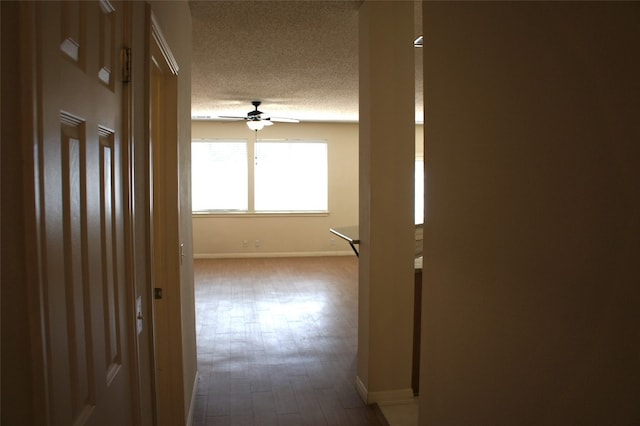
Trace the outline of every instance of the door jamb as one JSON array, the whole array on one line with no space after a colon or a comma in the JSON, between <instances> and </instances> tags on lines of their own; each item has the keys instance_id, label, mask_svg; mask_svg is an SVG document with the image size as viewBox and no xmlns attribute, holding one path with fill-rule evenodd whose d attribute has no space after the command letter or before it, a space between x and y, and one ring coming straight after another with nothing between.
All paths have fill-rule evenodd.
<instances>
[{"instance_id":1,"label":"door jamb","mask_svg":"<svg viewBox=\"0 0 640 426\"><path fill-rule=\"evenodd\" d=\"M151 334L150 349L150 364L153 368L152 375L152 396L154 424L167 424L172 420L161 414L159 395L161 391L158 376L158 354L156 350L156 343L159 337L167 340L173 336L158 336L158 331L154 298L154 290L159 275L158 271L171 260L171 250L167 254L167 249L173 242L164 235L159 235L155 231L157 215L154 209L154 190L162 178L153 171L157 168L157 157L172 148L154 145L153 134L153 81L152 74L154 58L153 54L154 50L159 51L162 58L162 67L168 71L173 84L177 84L177 78L179 67L163 34L159 24L149 4L146 7L146 44L145 48L146 100L145 116L147 149L145 162L146 166L147 192L146 206L147 220L147 243L148 259L147 266L149 283L147 287L147 312L151 312L151 320L148 325ZM177 115L166 123L169 127L168 136L165 140L172 141L177 150ZM167 300L171 305L180 304L179 299ZM175 409L169 408L169 417L174 417ZM174 401L180 407L184 406L184 401ZM182 385L179 389L173 389L182 394ZM171 365L172 368L181 368L181 364L177 366ZM177 102L177 96L169 102ZM162 253L156 248L163 248ZM178 178L176 173L175 179L176 183Z\"/></svg>"}]
</instances>

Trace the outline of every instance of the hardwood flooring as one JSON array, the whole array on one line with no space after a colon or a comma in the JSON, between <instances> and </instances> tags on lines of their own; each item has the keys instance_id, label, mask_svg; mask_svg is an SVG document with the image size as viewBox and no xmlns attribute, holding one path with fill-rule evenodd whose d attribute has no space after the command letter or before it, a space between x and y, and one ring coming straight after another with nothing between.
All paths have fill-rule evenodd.
<instances>
[{"instance_id":1,"label":"hardwood flooring","mask_svg":"<svg viewBox=\"0 0 640 426\"><path fill-rule=\"evenodd\" d=\"M195 260L195 277L199 380L196 398L194 425L244 425L267 426L271 425L312 426L328 425L349 426L384 425L385 421L376 409L365 405L355 389L357 326L357 259L353 257L313 257L309 258L275 258Z\"/></svg>"}]
</instances>

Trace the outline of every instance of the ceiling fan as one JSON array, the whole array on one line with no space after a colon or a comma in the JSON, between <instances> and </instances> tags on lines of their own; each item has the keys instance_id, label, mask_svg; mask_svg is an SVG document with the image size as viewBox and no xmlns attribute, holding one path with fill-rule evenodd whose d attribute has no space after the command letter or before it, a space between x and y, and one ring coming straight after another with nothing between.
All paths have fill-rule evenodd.
<instances>
[{"instance_id":1,"label":"ceiling fan","mask_svg":"<svg viewBox=\"0 0 640 426\"><path fill-rule=\"evenodd\" d=\"M299 123L299 120L291 118L270 117L257 109L261 105L261 101L251 101L252 105L254 106L254 110L248 112L245 117L229 116L220 116L218 118L240 120L244 120L249 128L249 129L257 131L266 126L271 126L275 122L280 122Z\"/></svg>"}]
</instances>

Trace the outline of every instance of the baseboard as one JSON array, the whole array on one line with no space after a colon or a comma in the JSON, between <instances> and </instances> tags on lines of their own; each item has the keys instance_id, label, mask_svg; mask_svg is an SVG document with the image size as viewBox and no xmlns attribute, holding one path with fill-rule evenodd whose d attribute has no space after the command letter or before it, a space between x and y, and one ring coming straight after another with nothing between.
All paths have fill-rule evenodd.
<instances>
[{"instance_id":1,"label":"baseboard","mask_svg":"<svg viewBox=\"0 0 640 426\"><path fill-rule=\"evenodd\" d=\"M356 388L360 396L366 404L390 405L397 404L404 404L412 402L414 399L414 394L411 388L382 391L370 392L359 377L357 375L356 380Z\"/></svg>"},{"instance_id":2,"label":"baseboard","mask_svg":"<svg viewBox=\"0 0 640 426\"><path fill-rule=\"evenodd\" d=\"M187 421L187 426L191 426L193 425L195 405L197 389L199 374L197 370L196 369L196 374L195 374L189 409Z\"/></svg>"},{"instance_id":3,"label":"baseboard","mask_svg":"<svg viewBox=\"0 0 640 426\"><path fill-rule=\"evenodd\" d=\"M361 380L359 376L356 376L356 388L358 393L363 401L367 404L368 404L368 392L366 387L362 381Z\"/></svg>"},{"instance_id":4,"label":"baseboard","mask_svg":"<svg viewBox=\"0 0 640 426\"><path fill-rule=\"evenodd\" d=\"M368 396L369 396L370 403L375 403L379 405L384 405L403 404L412 403L414 399L414 394L412 388L408 388L402 389L374 392L369 392Z\"/></svg>"},{"instance_id":5,"label":"baseboard","mask_svg":"<svg viewBox=\"0 0 640 426\"><path fill-rule=\"evenodd\" d=\"M317 257L340 256L354 256L353 251L315 251L311 252L262 252L240 253L195 253L193 256L194 259L213 259L236 258L266 258L289 257Z\"/></svg>"}]
</instances>

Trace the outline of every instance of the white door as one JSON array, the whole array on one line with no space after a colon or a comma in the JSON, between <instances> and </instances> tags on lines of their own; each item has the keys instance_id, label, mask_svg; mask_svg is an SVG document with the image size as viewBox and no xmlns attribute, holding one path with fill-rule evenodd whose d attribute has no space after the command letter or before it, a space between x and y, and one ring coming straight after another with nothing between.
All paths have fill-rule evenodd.
<instances>
[{"instance_id":1,"label":"white door","mask_svg":"<svg viewBox=\"0 0 640 426\"><path fill-rule=\"evenodd\" d=\"M83 1L41 2L35 3L36 85L39 114L34 125L39 136L40 161L39 168L41 194L42 263L39 270L44 294L45 339L47 347L45 373L49 381L48 402L53 424L69 425L74 424L125 425L132 423L132 408L130 341L132 319L129 314L129 288L134 284L125 282L123 166L121 117L123 109L120 58L123 36L123 3L105 1Z\"/></svg>"}]
</instances>

